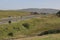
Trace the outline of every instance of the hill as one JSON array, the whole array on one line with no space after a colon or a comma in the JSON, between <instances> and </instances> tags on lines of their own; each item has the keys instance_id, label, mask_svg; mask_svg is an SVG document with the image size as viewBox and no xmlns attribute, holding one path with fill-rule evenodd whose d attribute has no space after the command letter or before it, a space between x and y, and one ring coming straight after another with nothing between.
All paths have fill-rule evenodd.
<instances>
[{"instance_id":1,"label":"hill","mask_svg":"<svg viewBox=\"0 0 60 40\"><path fill-rule=\"evenodd\" d=\"M10 16L14 17L21 16L26 16L31 14L28 12L32 12L45 13L52 13L50 14L56 13L60 10L56 9L54 9L44 8L38 9L40 8L28 8L26 9L13 10L0 10L0 18L4 18Z\"/></svg>"},{"instance_id":2,"label":"hill","mask_svg":"<svg viewBox=\"0 0 60 40\"><path fill-rule=\"evenodd\" d=\"M56 13L60 10L57 9L53 9L45 8L38 9L40 8L30 8L26 9L21 9L20 11L32 12L44 13Z\"/></svg>"}]
</instances>

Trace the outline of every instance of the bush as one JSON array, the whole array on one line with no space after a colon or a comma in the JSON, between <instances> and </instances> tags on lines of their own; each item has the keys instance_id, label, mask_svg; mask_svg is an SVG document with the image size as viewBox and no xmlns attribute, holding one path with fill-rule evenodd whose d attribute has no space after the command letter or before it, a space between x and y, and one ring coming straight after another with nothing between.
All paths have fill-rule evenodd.
<instances>
[{"instance_id":1,"label":"bush","mask_svg":"<svg viewBox=\"0 0 60 40\"><path fill-rule=\"evenodd\" d=\"M36 15L40 13L37 12L31 12L31 15Z\"/></svg>"},{"instance_id":2,"label":"bush","mask_svg":"<svg viewBox=\"0 0 60 40\"><path fill-rule=\"evenodd\" d=\"M11 21L8 21L9 24L11 24Z\"/></svg>"},{"instance_id":3,"label":"bush","mask_svg":"<svg viewBox=\"0 0 60 40\"><path fill-rule=\"evenodd\" d=\"M11 32L7 34L9 35L7 36L13 36L13 33Z\"/></svg>"},{"instance_id":4,"label":"bush","mask_svg":"<svg viewBox=\"0 0 60 40\"><path fill-rule=\"evenodd\" d=\"M26 28L28 29L30 25L27 23L23 23L22 25Z\"/></svg>"},{"instance_id":5,"label":"bush","mask_svg":"<svg viewBox=\"0 0 60 40\"><path fill-rule=\"evenodd\" d=\"M51 30L45 31L37 35L40 36L49 34L53 34L60 33L60 30L58 29L54 30Z\"/></svg>"},{"instance_id":6,"label":"bush","mask_svg":"<svg viewBox=\"0 0 60 40\"><path fill-rule=\"evenodd\" d=\"M20 28L18 27L13 27L14 30L20 31Z\"/></svg>"},{"instance_id":7,"label":"bush","mask_svg":"<svg viewBox=\"0 0 60 40\"><path fill-rule=\"evenodd\" d=\"M59 10L56 14L59 18L60 16L60 12Z\"/></svg>"}]
</instances>

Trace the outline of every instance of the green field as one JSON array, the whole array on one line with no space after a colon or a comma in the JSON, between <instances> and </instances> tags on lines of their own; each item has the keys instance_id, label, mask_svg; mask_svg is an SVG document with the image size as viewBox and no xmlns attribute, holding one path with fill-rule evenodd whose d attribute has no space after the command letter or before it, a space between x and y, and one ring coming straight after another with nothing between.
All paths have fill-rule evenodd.
<instances>
[{"instance_id":1,"label":"green field","mask_svg":"<svg viewBox=\"0 0 60 40\"><path fill-rule=\"evenodd\" d=\"M22 16L30 15L30 13L29 12L17 11L1 11L0 9L0 18L4 18L9 16L13 17Z\"/></svg>"},{"instance_id":2,"label":"green field","mask_svg":"<svg viewBox=\"0 0 60 40\"><path fill-rule=\"evenodd\" d=\"M25 20L20 21L15 23L9 24L4 24L0 25L0 38L9 38L14 37L15 38L28 37L37 35L37 34L42 32L42 31L56 29L60 29L60 18L55 16L49 16L51 15L47 16L42 16L35 18L33 18ZM24 25L21 25L25 23L27 23L29 28L28 29L23 26ZM12 35L8 34L11 33L12 33Z\"/></svg>"}]
</instances>

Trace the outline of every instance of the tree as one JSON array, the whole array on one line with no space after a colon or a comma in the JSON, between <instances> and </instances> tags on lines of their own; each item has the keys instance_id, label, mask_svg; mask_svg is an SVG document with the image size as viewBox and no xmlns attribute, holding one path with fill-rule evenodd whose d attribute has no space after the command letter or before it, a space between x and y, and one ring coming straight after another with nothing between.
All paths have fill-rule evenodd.
<instances>
[{"instance_id":1,"label":"tree","mask_svg":"<svg viewBox=\"0 0 60 40\"><path fill-rule=\"evenodd\" d=\"M60 12L59 10L56 14L59 18L60 16Z\"/></svg>"},{"instance_id":2,"label":"tree","mask_svg":"<svg viewBox=\"0 0 60 40\"><path fill-rule=\"evenodd\" d=\"M32 15L36 15L40 13L37 12L31 12Z\"/></svg>"}]
</instances>

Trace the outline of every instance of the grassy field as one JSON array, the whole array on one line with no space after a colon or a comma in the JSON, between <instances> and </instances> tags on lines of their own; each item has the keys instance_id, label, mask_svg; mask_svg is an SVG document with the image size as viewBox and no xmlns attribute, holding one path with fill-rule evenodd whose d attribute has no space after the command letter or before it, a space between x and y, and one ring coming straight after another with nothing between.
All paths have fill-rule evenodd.
<instances>
[{"instance_id":1,"label":"grassy field","mask_svg":"<svg viewBox=\"0 0 60 40\"><path fill-rule=\"evenodd\" d=\"M24 16L29 15L31 14L27 12L17 11L0 11L0 18L4 18L10 16L15 17L20 16Z\"/></svg>"},{"instance_id":2,"label":"grassy field","mask_svg":"<svg viewBox=\"0 0 60 40\"><path fill-rule=\"evenodd\" d=\"M60 18L55 16L39 16L41 17L33 18L29 19L20 21L15 23L9 24L4 24L0 25L0 38L7 38L14 37L14 38L27 37L34 36L42 32L42 31L56 29L60 29ZM28 29L23 26L24 25L21 25L25 23L27 23L29 28ZM42 38L41 40L43 40ZM46 40L48 40L47 38ZM38 40L39 40L39 39L38 38Z\"/></svg>"}]
</instances>

